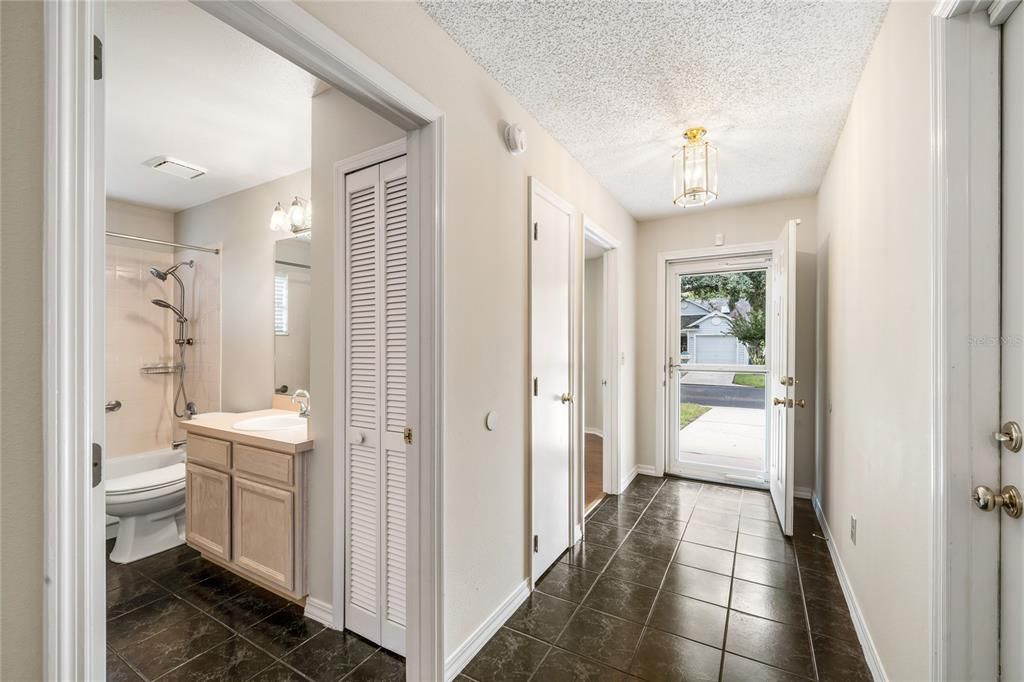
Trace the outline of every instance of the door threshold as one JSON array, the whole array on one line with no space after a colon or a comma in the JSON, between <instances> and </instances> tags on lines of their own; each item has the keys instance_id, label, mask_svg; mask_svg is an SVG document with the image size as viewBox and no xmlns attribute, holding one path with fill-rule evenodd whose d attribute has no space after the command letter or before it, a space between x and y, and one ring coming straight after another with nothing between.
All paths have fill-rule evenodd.
<instances>
[{"instance_id":1,"label":"door threshold","mask_svg":"<svg viewBox=\"0 0 1024 682\"><path fill-rule=\"evenodd\" d=\"M727 474L716 474L712 473L704 474L693 472L679 473L665 472L665 476L687 480L759 490L769 490L769 485L766 479L756 476L746 476Z\"/></svg>"}]
</instances>

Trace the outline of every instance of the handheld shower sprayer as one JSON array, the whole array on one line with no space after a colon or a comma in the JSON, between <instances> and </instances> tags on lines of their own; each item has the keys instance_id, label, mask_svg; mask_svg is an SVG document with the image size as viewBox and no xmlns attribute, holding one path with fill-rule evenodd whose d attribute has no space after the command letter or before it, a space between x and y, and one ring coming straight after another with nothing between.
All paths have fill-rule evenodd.
<instances>
[{"instance_id":1,"label":"handheld shower sprayer","mask_svg":"<svg viewBox=\"0 0 1024 682\"><path fill-rule=\"evenodd\" d=\"M177 386L174 399L174 413L176 417L192 419L197 413L197 409L194 403L189 401L185 388L184 376L185 372L185 345L193 345L193 339L186 337L186 327L188 320L185 314L185 291L183 282L175 272L182 266L194 268L194 260L180 262L165 270L161 270L155 266L149 268L149 273L159 281L166 282L169 275L176 281L181 308L163 299L151 299L152 304L171 311L175 314L177 325L177 332L175 343L179 349L179 359L177 377ZM178 403L183 402L185 408L179 412Z\"/></svg>"},{"instance_id":2,"label":"handheld shower sprayer","mask_svg":"<svg viewBox=\"0 0 1024 682\"><path fill-rule=\"evenodd\" d=\"M171 303L161 299L152 299L151 302L156 306L170 310L176 315L177 321L181 324L187 323L188 319L184 315L184 313Z\"/></svg>"}]
</instances>

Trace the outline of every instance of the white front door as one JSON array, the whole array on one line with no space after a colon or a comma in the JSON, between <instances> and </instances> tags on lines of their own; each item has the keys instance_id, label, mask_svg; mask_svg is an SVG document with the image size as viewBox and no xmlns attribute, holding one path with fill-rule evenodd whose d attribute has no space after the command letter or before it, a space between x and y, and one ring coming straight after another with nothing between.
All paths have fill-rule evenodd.
<instances>
[{"instance_id":1,"label":"white front door","mask_svg":"<svg viewBox=\"0 0 1024 682\"><path fill-rule=\"evenodd\" d=\"M1001 422L1013 421L1024 424L1024 266L1024 122L1024 11L1017 9L1003 25L1002 161L1003 167L1002 208L1002 314ZM1024 579L1019 569L1024 559L1024 518L1014 518L1001 513L1001 633L1001 678L1007 680L1024 680L1024 615ZM1024 451L1014 452L1004 445L1001 450L1001 483L1024 489ZM978 481L987 485L990 481Z\"/></svg>"},{"instance_id":2,"label":"white front door","mask_svg":"<svg viewBox=\"0 0 1024 682\"><path fill-rule=\"evenodd\" d=\"M770 493L785 535L793 534L793 496L795 449L794 411L797 407L794 396L796 379L792 376L795 368L796 289L795 285L796 265L796 230L799 220L790 220L784 228L773 249L770 286L771 304L769 308L770 322L768 356L768 385L770 389L769 420L768 474Z\"/></svg>"},{"instance_id":3,"label":"white front door","mask_svg":"<svg viewBox=\"0 0 1024 682\"><path fill-rule=\"evenodd\" d=\"M536 581L571 544L571 499L573 388L571 323L573 306L573 258L575 243L575 210L556 195L531 178L530 185L530 348L532 372L531 425L532 539L532 577Z\"/></svg>"}]
</instances>

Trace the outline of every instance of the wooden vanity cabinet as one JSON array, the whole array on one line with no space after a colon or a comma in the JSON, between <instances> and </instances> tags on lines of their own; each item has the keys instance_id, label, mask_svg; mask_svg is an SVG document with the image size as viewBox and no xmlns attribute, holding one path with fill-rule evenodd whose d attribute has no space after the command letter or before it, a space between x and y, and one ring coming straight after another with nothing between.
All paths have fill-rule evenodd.
<instances>
[{"instance_id":1,"label":"wooden vanity cabinet","mask_svg":"<svg viewBox=\"0 0 1024 682\"><path fill-rule=\"evenodd\" d=\"M187 450L186 503L187 543L209 559L254 582L294 601L302 601L306 595L304 453L279 452L236 442L189 434Z\"/></svg>"}]
</instances>

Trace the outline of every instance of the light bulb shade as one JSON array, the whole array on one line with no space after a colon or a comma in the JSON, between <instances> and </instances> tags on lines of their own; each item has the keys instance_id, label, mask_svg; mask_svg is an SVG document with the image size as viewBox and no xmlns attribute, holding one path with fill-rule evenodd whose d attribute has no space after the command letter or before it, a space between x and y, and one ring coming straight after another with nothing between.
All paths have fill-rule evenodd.
<instances>
[{"instance_id":1,"label":"light bulb shade","mask_svg":"<svg viewBox=\"0 0 1024 682\"><path fill-rule=\"evenodd\" d=\"M273 212L270 221L270 227L271 231L288 231L288 217L286 213L278 202Z\"/></svg>"},{"instance_id":2,"label":"light bulb shade","mask_svg":"<svg viewBox=\"0 0 1024 682\"><path fill-rule=\"evenodd\" d=\"M698 137L685 144L673 158L673 202L681 207L703 206L718 198L718 150Z\"/></svg>"},{"instance_id":3,"label":"light bulb shade","mask_svg":"<svg viewBox=\"0 0 1024 682\"><path fill-rule=\"evenodd\" d=\"M297 228L305 226L305 210L299 198L296 196L291 204L288 214L288 217L292 228Z\"/></svg>"}]
</instances>

